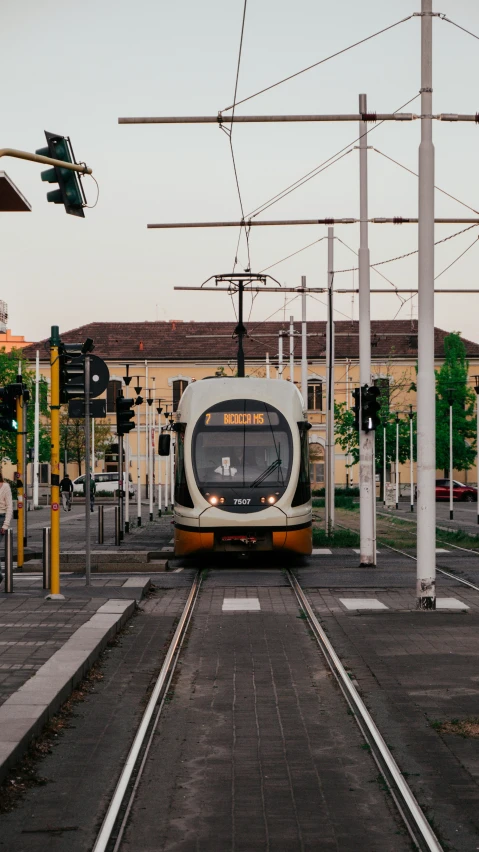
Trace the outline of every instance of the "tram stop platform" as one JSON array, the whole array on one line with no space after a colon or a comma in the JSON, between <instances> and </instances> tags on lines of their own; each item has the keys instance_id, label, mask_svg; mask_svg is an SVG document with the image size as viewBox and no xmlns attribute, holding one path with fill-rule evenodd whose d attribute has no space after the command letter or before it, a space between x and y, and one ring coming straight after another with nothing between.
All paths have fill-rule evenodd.
<instances>
[{"instance_id":1,"label":"tram stop platform","mask_svg":"<svg viewBox=\"0 0 479 852\"><path fill-rule=\"evenodd\" d=\"M0 585L0 782L4 779L10 768L23 755L31 741L72 692L111 640L123 627L150 586L150 576L93 577L91 586L85 586L85 577L61 576L61 591L66 599L62 601L45 600L42 577L14 574L14 593L5 593L4 584Z\"/></svg>"}]
</instances>

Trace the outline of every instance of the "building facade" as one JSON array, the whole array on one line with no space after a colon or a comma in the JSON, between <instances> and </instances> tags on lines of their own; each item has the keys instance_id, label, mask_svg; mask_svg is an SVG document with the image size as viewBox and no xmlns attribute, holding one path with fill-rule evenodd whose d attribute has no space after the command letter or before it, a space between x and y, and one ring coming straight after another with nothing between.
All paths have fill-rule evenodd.
<instances>
[{"instance_id":1,"label":"building facade","mask_svg":"<svg viewBox=\"0 0 479 852\"><path fill-rule=\"evenodd\" d=\"M78 343L91 336L95 345L94 354L106 360L111 374L106 394L107 416L114 441L115 425L115 399L120 390L130 397L140 395L144 401L136 410L140 423L140 429L135 428L128 437L130 455L129 470L133 481L137 482L138 456L141 484L146 483L146 419L148 410L150 441L157 447L158 427L165 424L165 417L174 413L185 387L191 382L215 375L234 376L236 371L236 345L233 322L164 322L118 323L92 323L61 334L64 343ZM390 409L407 418L410 406L416 407L415 393L409 390L416 377L417 349L417 320L371 321L372 382L388 388ZM301 388L301 322L294 323L294 370L291 376L289 353L289 322L263 322L249 325L244 345L247 375L294 381ZM311 479L315 487L324 485L324 452L326 437L326 322L309 322L307 327L308 417L312 425L310 432L311 454ZM352 389L359 385L359 327L356 321L335 322L334 401L352 407ZM352 458L336 444L335 463L335 485L357 484L358 468L349 466ZM41 375L49 382L48 342L41 341L24 347L24 355L33 362L39 350ZM479 373L479 344L464 339L471 377ZM443 364L445 331L435 328L436 368ZM115 460L97 452L94 469L98 473L114 468ZM399 467L400 484L406 489L410 480L409 463ZM157 456L155 462L155 479L165 480ZM283 336L284 361L279 361L279 335ZM74 477L78 475L78 468L69 462L69 474ZM456 478L466 482L466 473L457 473ZM469 472L470 481L475 481L475 472ZM131 379L130 385L124 384L127 376Z\"/></svg>"}]
</instances>

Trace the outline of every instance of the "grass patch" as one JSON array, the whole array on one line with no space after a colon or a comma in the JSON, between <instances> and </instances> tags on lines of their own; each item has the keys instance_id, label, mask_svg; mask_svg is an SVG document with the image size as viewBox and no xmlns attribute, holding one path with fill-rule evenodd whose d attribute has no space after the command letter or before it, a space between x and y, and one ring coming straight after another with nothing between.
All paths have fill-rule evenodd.
<instances>
[{"instance_id":1,"label":"grass patch","mask_svg":"<svg viewBox=\"0 0 479 852\"><path fill-rule=\"evenodd\" d=\"M452 734L460 736L464 738L471 738L475 739L479 738L479 717L471 717L461 720L457 719L447 720L442 722L438 721L431 722L431 726L441 734Z\"/></svg>"},{"instance_id":2,"label":"grass patch","mask_svg":"<svg viewBox=\"0 0 479 852\"><path fill-rule=\"evenodd\" d=\"M359 486L347 488L345 487L335 487L335 496L338 497L344 496L351 497L359 497ZM313 497L325 497L325 488L319 488L312 491Z\"/></svg>"},{"instance_id":3,"label":"grass patch","mask_svg":"<svg viewBox=\"0 0 479 852\"><path fill-rule=\"evenodd\" d=\"M353 497L349 496L335 496L335 508L343 508L350 511L354 511L360 508L358 504L354 502ZM312 501L313 508L325 508L325 498L318 498L314 497Z\"/></svg>"},{"instance_id":4,"label":"grass patch","mask_svg":"<svg viewBox=\"0 0 479 852\"><path fill-rule=\"evenodd\" d=\"M469 547L473 549L479 549L479 536L470 535L462 530L451 531L440 529L436 529L436 538L439 543L450 543Z\"/></svg>"},{"instance_id":5,"label":"grass patch","mask_svg":"<svg viewBox=\"0 0 479 852\"><path fill-rule=\"evenodd\" d=\"M324 530L319 528L313 528L313 546L318 547L355 547L359 546L359 533L348 529L334 529L329 537Z\"/></svg>"}]
</instances>

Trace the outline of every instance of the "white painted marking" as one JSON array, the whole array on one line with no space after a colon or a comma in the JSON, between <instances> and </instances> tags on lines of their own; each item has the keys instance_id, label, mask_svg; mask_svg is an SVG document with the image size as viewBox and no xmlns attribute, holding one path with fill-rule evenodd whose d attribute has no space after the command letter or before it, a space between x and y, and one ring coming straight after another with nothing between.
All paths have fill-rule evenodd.
<instances>
[{"instance_id":1,"label":"white painted marking","mask_svg":"<svg viewBox=\"0 0 479 852\"><path fill-rule=\"evenodd\" d=\"M165 546L161 548L162 553L163 552L172 552L174 551L174 547L169 546Z\"/></svg>"},{"instance_id":2,"label":"white painted marking","mask_svg":"<svg viewBox=\"0 0 479 852\"><path fill-rule=\"evenodd\" d=\"M367 598L339 598L340 602L349 610L385 610L389 608L377 599Z\"/></svg>"},{"instance_id":3,"label":"white painted marking","mask_svg":"<svg viewBox=\"0 0 479 852\"><path fill-rule=\"evenodd\" d=\"M438 553L450 553L450 551L446 549L442 548L436 548L435 552Z\"/></svg>"},{"instance_id":4,"label":"white painted marking","mask_svg":"<svg viewBox=\"0 0 479 852\"><path fill-rule=\"evenodd\" d=\"M140 587L144 585L150 578L149 574L146 576L140 575L128 578L123 584L123 587Z\"/></svg>"},{"instance_id":5,"label":"white painted marking","mask_svg":"<svg viewBox=\"0 0 479 852\"><path fill-rule=\"evenodd\" d=\"M260 603L258 598L224 598L222 606L222 611L261 611Z\"/></svg>"},{"instance_id":6,"label":"white painted marking","mask_svg":"<svg viewBox=\"0 0 479 852\"><path fill-rule=\"evenodd\" d=\"M182 567L179 568L174 570L173 573L178 573L183 571L185 569Z\"/></svg>"},{"instance_id":7,"label":"white painted marking","mask_svg":"<svg viewBox=\"0 0 479 852\"><path fill-rule=\"evenodd\" d=\"M169 542L170 544L174 544L174 538L171 538Z\"/></svg>"},{"instance_id":8,"label":"white painted marking","mask_svg":"<svg viewBox=\"0 0 479 852\"><path fill-rule=\"evenodd\" d=\"M331 549L325 548L318 548L312 550L312 555L331 555L332 553Z\"/></svg>"},{"instance_id":9,"label":"white painted marking","mask_svg":"<svg viewBox=\"0 0 479 852\"><path fill-rule=\"evenodd\" d=\"M357 549L353 548L353 552L359 555L360 555L361 552L360 549ZM380 550L376 550L376 554L379 554L381 552Z\"/></svg>"},{"instance_id":10,"label":"white painted marking","mask_svg":"<svg viewBox=\"0 0 479 852\"><path fill-rule=\"evenodd\" d=\"M469 609L470 607L458 599L454 598L436 598L436 609L458 609L462 610Z\"/></svg>"}]
</instances>

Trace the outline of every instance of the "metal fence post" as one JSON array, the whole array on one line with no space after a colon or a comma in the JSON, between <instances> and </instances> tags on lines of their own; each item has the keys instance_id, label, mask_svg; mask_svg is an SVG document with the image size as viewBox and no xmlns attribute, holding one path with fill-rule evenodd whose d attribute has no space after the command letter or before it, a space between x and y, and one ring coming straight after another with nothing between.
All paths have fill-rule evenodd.
<instances>
[{"instance_id":1,"label":"metal fence post","mask_svg":"<svg viewBox=\"0 0 479 852\"><path fill-rule=\"evenodd\" d=\"M114 510L115 512L115 545L120 546L120 510L118 506L115 506Z\"/></svg>"},{"instance_id":2,"label":"metal fence post","mask_svg":"<svg viewBox=\"0 0 479 852\"><path fill-rule=\"evenodd\" d=\"M13 593L13 532L11 528L8 528L5 533L5 593Z\"/></svg>"},{"instance_id":3,"label":"metal fence post","mask_svg":"<svg viewBox=\"0 0 479 852\"><path fill-rule=\"evenodd\" d=\"M104 506L99 504L98 509L98 543L103 545L104 541Z\"/></svg>"},{"instance_id":4,"label":"metal fence post","mask_svg":"<svg viewBox=\"0 0 479 852\"><path fill-rule=\"evenodd\" d=\"M43 568L43 589L50 589L51 573L50 569L51 565L50 555L51 549L51 527L43 527L43 552L42 556Z\"/></svg>"}]
</instances>

